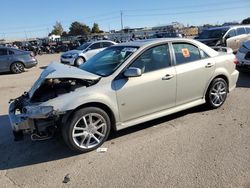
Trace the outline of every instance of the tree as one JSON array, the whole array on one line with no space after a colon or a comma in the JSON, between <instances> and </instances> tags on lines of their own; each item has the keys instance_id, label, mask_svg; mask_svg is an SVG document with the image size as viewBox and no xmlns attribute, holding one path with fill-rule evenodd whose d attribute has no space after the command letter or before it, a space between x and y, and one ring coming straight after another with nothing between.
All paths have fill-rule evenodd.
<instances>
[{"instance_id":1,"label":"tree","mask_svg":"<svg viewBox=\"0 0 250 188\"><path fill-rule=\"evenodd\" d=\"M250 24L250 17L245 19L242 21L242 24Z\"/></svg>"},{"instance_id":2,"label":"tree","mask_svg":"<svg viewBox=\"0 0 250 188\"><path fill-rule=\"evenodd\" d=\"M86 25L82 23L78 22L73 22L70 27L69 30L69 35L74 35L72 36L81 35L85 36L88 35L90 32L90 28Z\"/></svg>"},{"instance_id":3,"label":"tree","mask_svg":"<svg viewBox=\"0 0 250 188\"><path fill-rule=\"evenodd\" d=\"M96 23L94 23L91 31L93 33L100 33L99 25Z\"/></svg>"},{"instance_id":4,"label":"tree","mask_svg":"<svg viewBox=\"0 0 250 188\"><path fill-rule=\"evenodd\" d=\"M68 35L69 34L65 31L64 30L61 36L63 37L67 37Z\"/></svg>"},{"instance_id":5,"label":"tree","mask_svg":"<svg viewBox=\"0 0 250 188\"><path fill-rule=\"evenodd\" d=\"M60 22L56 22L56 23L53 27L53 29L51 33L52 34L56 35L60 35L61 36L63 32L63 28L61 23Z\"/></svg>"}]
</instances>

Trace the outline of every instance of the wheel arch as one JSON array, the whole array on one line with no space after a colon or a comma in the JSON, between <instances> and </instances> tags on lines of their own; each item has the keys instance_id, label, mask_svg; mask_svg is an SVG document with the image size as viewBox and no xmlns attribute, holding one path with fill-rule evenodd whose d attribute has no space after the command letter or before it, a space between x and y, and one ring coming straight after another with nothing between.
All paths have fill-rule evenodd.
<instances>
[{"instance_id":1,"label":"wheel arch","mask_svg":"<svg viewBox=\"0 0 250 188\"><path fill-rule=\"evenodd\" d=\"M228 89L227 93L228 91L229 93L229 78L224 74L217 74L219 75L215 75L210 81L205 91L204 96L205 98L206 96L208 91L214 79L219 78L221 78L225 80L228 86L227 90Z\"/></svg>"},{"instance_id":2,"label":"wheel arch","mask_svg":"<svg viewBox=\"0 0 250 188\"><path fill-rule=\"evenodd\" d=\"M117 130L116 125L116 119L114 114L110 107L109 107L106 105L102 103L98 102L88 102L90 103L86 103L79 106L73 110L69 111L66 115L63 116L62 122L65 123L71 118L76 111L82 108L91 107L96 107L101 109L105 111L109 117L111 122L111 128L116 131Z\"/></svg>"},{"instance_id":3,"label":"wheel arch","mask_svg":"<svg viewBox=\"0 0 250 188\"><path fill-rule=\"evenodd\" d=\"M24 62L17 60L15 61L14 61L11 63L10 64L9 68L11 71L11 66L15 63L21 63L24 67L25 69L25 65Z\"/></svg>"}]
</instances>

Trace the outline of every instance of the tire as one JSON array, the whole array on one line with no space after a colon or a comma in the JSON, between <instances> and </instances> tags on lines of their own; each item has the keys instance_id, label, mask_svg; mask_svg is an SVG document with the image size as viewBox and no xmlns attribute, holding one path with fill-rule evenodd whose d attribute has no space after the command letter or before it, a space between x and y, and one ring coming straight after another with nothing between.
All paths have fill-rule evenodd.
<instances>
[{"instance_id":1,"label":"tire","mask_svg":"<svg viewBox=\"0 0 250 188\"><path fill-rule=\"evenodd\" d=\"M85 62L85 59L82 57L77 57L77 58L74 63L75 66L78 67Z\"/></svg>"},{"instance_id":2,"label":"tire","mask_svg":"<svg viewBox=\"0 0 250 188\"><path fill-rule=\"evenodd\" d=\"M111 124L110 119L106 112L99 108L95 107L88 107L77 110L62 127L62 132L63 138L66 143L69 147L71 149L80 153L88 152L94 150L99 147L105 142L108 137L110 132ZM90 123L92 120L92 124Z\"/></svg>"},{"instance_id":3,"label":"tire","mask_svg":"<svg viewBox=\"0 0 250 188\"><path fill-rule=\"evenodd\" d=\"M14 62L13 64L12 62L10 69L12 73L17 74L24 72L24 67L23 63L19 62Z\"/></svg>"},{"instance_id":4,"label":"tire","mask_svg":"<svg viewBox=\"0 0 250 188\"><path fill-rule=\"evenodd\" d=\"M226 81L222 78L215 78L211 83L208 89L206 96L206 103L210 108L214 109L218 108L223 105L227 97L228 89L228 85Z\"/></svg>"}]
</instances>

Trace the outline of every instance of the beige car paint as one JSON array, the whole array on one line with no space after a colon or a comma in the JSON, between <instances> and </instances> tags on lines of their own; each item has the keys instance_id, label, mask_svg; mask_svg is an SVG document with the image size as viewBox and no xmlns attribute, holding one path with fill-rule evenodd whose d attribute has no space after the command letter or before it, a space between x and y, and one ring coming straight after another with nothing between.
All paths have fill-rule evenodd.
<instances>
[{"instance_id":1,"label":"beige car paint","mask_svg":"<svg viewBox=\"0 0 250 188\"><path fill-rule=\"evenodd\" d=\"M166 39L150 40L143 42L136 42L121 44L117 45L139 46L140 48L131 56L110 76L101 78L98 83L90 87L85 87L79 88L72 92L64 94L40 104L38 106L53 106L54 110L58 112L64 112L71 111L84 105L96 103L101 104L109 108L113 115L115 120L114 128L118 130L140 123L170 114L205 103L205 93L211 81L218 75L223 75L228 79L230 91L235 87L238 78L238 74L233 63L234 54L220 54L209 47L197 41L189 39L172 39ZM182 66L175 66L148 73L143 74L139 77L127 78L118 78L128 66L132 62L144 51L148 48L162 44L171 44L171 42L183 42L193 44L207 53L210 57L203 60L188 63ZM164 79L167 75L171 75L169 79Z\"/></svg>"}]
</instances>

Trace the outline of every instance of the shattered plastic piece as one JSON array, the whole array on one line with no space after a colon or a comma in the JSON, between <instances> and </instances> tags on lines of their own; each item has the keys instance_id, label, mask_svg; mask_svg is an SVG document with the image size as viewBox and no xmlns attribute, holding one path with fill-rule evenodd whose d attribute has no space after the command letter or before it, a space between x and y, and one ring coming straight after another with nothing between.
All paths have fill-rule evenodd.
<instances>
[{"instance_id":1,"label":"shattered plastic piece","mask_svg":"<svg viewBox=\"0 0 250 188\"><path fill-rule=\"evenodd\" d=\"M107 152L107 148L97 148L97 152L100 153L102 153Z\"/></svg>"},{"instance_id":2,"label":"shattered plastic piece","mask_svg":"<svg viewBox=\"0 0 250 188\"><path fill-rule=\"evenodd\" d=\"M69 174L67 174L64 178L63 183L68 183L70 180Z\"/></svg>"}]
</instances>

